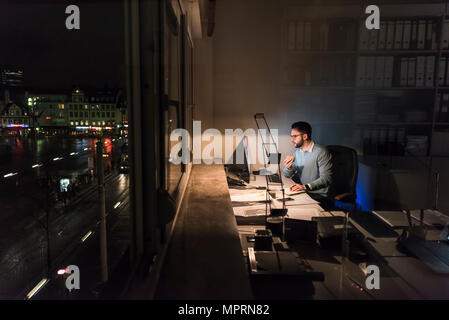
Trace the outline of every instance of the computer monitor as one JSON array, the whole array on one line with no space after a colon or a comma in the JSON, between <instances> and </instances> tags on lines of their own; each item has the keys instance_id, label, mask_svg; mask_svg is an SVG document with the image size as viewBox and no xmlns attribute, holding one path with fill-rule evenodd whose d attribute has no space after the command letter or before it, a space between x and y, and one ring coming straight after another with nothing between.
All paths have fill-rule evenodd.
<instances>
[{"instance_id":1,"label":"computer monitor","mask_svg":"<svg viewBox=\"0 0 449 320\"><path fill-rule=\"evenodd\" d=\"M228 164L225 164L225 167L228 172L234 174L241 179L247 183L249 183L250 179L251 167L251 162L248 141L248 139L245 135L237 146L232 156L232 163ZM238 163L237 160L242 160L237 158L237 153L243 151L243 163Z\"/></svg>"}]
</instances>

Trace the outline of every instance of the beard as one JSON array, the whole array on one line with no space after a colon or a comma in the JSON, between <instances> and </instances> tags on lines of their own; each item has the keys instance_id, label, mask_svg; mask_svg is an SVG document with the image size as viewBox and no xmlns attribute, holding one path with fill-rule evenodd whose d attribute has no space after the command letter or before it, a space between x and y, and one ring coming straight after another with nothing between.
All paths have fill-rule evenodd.
<instances>
[{"instance_id":1,"label":"beard","mask_svg":"<svg viewBox=\"0 0 449 320\"><path fill-rule=\"evenodd\" d=\"M301 142L295 143L295 148L299 148L302 147L303 143L304 145L304 140L299 141Z\"/></svg>"}]
</instances>

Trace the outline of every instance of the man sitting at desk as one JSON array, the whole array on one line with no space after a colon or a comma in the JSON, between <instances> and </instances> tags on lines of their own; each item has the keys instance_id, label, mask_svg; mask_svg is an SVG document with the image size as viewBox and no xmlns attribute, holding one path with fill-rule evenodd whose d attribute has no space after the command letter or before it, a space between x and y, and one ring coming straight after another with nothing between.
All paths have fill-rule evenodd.
<instances>
[{"instance_id":1,"label":"man sitting at desk","mask_svg":"<svg viewBox=\"0 0 449 320\"><path fill-rule=\"evenodd\" d=\"M290 178L296 183L290 187L290 191L306 191L314 199L320 202L323 206L327 207L331 205L332 161L331 155L325 147L314 143L312 139L312 129L309 123L305 122L297 122L292 125L291 134L291 140L296 149L293 156L287 156L284 162L283 172L286 178Z\"/></svg>"}]
</instances>

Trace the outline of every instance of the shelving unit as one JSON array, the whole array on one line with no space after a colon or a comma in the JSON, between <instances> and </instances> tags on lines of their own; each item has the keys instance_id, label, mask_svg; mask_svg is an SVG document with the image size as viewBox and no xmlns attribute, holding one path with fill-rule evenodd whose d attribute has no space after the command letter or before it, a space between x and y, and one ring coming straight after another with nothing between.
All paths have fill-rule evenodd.
<instances>
[{"instance_id":1,"label":"shelving unit","mask_svg":"<svg viewBox=\"0 0 449 320\"><path fill-rule=\"evenodd\" d=\"M397 21L406 21L404 25L410 26L410 35L412 30L416 31L414 40L410 37L407 46L411 49L401 49L396 47L396 32L390 39L386 30L382 48L387 45L387 41L393 41L391 49L376 50L379 44L379 34L365 38L364 47L371 45L370 50L362 48L362 33L366 15L363 10L359 10L359 16L350 16L328 17L324 12L322 17L308 19L306 14L301 18L285 20L287 33L292 30L296 32L295 37L288 33L283 50L284 69L295 75L283 83L283 89L312 93L330 95L331 91L344 92L345 98L339 97L335 103L343 104L344 99L347 107L346 113L353 116L331 121L327 114L321 114L325 119L320 119L320 115L310 116L312 125L317 126L324 132L326 126L344 126L353 131L353 144L360 154L365 154L363 146L367 143L361 139L370 139L374 144L387 144L394 138L398 145L402 145L405 153L400 156L412 156L413 144L422 146L415 156L432 156L434 132L449 129L449 121L438 122L437 112L439 112L437 105L442 98L438 99L438 95L446 94L449 86L440 86L438 80L441 57L449 56L449 49L443 49L441 43L445 18L449 19L444 13L432 15L428 14L403 16L397 15L398 9L390 16L385 8L389 5L381 6L381 22L384 27L392 25L395 31L398 26ZM385 87L382 81L375 86L360 86L358 82L358 66L360 57L385 57L392 56L393 66L392 86ZM400 59L434 56L434 78L430 87L423 78L423 86L399 86L398 71ZM335 77L332 73L342 69L333 69L331 64L336 65L341 61L345 63L346 59L352 59L353 66L344 72L352 74L353 79L349 85L335 85ZM348 27L350 36L334 31L337 36L345 41L341 50L326 50L322 47L329 47L325 42L331 41L323 30L329 30L330 23L344 31L344 26ZM360 121L358 113L363 113L363 103L366 110L371 102L371 114L374 118L367 121ZM319 38L314 40L315 48L310 41L305 51L306 44L300 43L302 50L298 50L298 39L310 38L314 36ZM298 30L305 32L303 26L310 22L309 31L312 35L298 35ZM382 121L381 116L395 115L396 112L397 121ZM424 22L425 38L420 38L419 33ZM377 137L372 136L383 130L388 130ZM375 130L367 138L366 130ZM328 63L331 67L328 73L324 72ZM308 96L306 102L313 101L314 97ZM399 156L395 154L378 154L389 156ZM379 147L375 149L386 150L389 148ZM320 104L310 103L312 108ZM361 101L365 98L376 101ZM369 42L375 38L374 46ZM348 81L340 78L336 82ZM354 36L351 27L356 29ZM354 43L348 40L353 36ZM327 38L322 41L323 33ZM377 79L371 79L374 85ZM341 21L343 27L338 27ZM422 45L422 49L415 48ZM355 50L348 50L351 46ZM408 84L408 76L405 83Z\"/></svg>"},{"instance_id":2,"label":"shelving unit","mask_svg":"<svg viewBox=\"0 0 449 320\"><path fill-rule=\"evenodd\" d=\"M440 173L439 197L441 210L449 208L448 196L449 176L449 117L439 120L437 107L445 94L449 102L449 80L443 87L438 80L441 57L449 57L449 40L445 47L440 44L444 21L449 19L449 0L433 3L423 0L408 4L404 1L392 0L379 3L382 21L429 20L438 22L435 32L436 45L418 48L411 46L408 50L396 49L366 50L362 47L360 29L366 18L365 9L369 2L364 0L358 4L350 5L338 0L328 5L293 5L282 13L282 34L286 35L281 46L280 95L281 108L288 112L284 119L309 122L313 126L313 139L323 145L339 144L352 147L357 150L359 157L359 181L360 203L365 203L364 209L375 208L393 209L396 204L398 210L410 206L416 208L433 206L436 192L435 173ZM367 87L358 86L358 59L369 57L392 57L394 63L402 58L415 59L419 57L433 56L435 60L433 71L436 78L425 86L399 86L395 78L389 87ZM298 50L295 45L288 45L288 23L311 20L315 22L342 21L352 20L358 25L353 47L339 50ZM350 71L352 79L347 85L326 84L310 82L304 85L305 71L321 73L320 63L326 59L343 60L351 59L354 64ZM407 137L427 146L414 154L407 148ZM369 107L360 109L360 102L365 96L373 98L370 115ZM426 136L428 141L419 141L414 136ZM371 136L378 136L370 147ZM309 74L309 79L320 79ZM288 72L294 77L284 77ZM314 36L318 36L320 32L314 32ZM329 72L337 72L332 67Z\"/></svg>"}]
</instances>

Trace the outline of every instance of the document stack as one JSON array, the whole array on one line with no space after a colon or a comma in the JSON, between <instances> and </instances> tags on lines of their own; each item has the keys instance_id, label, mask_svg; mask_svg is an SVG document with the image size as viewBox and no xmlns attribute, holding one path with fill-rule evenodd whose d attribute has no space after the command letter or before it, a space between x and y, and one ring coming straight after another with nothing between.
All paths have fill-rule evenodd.
<instances>
[{"instance_id":1,"label":"document stack","mask_svg":"<svg viewBox=\"0 0 449 320\"><path fill-rule=\"evenodd\" d=\"M287 47L289 51L322 51L355 50L356 44L356 21L346 20L348 21L289 21L287 24Z\"/></svg>"},{"instance_id":2,"label":"document stack","mask_svg":"<svg viewBox=\"0 0 449 320\"><path fill-rule=\"evenodd\" d=\"M361 87L372 88L392 87L393 85L394 57L392 56L363 56L359 58L358 62L357 81L357 87Z\"/></svg>"},{"instance_id":3,"label":"document stack","mask_svg":"<svg viewBox=\"0 0 449 320\"><path fill-rule=\"evenodd\" d=\"M437 24L435 20L414 19L408 20L395 20L381 21L379 29L368 30L363 22L360 25L360 49L363 51L405 50L437 50ZM445 26L446 33L443 33L443 43L447 48L449 33L449 24Z\"/></svg>"}]
</instances>

